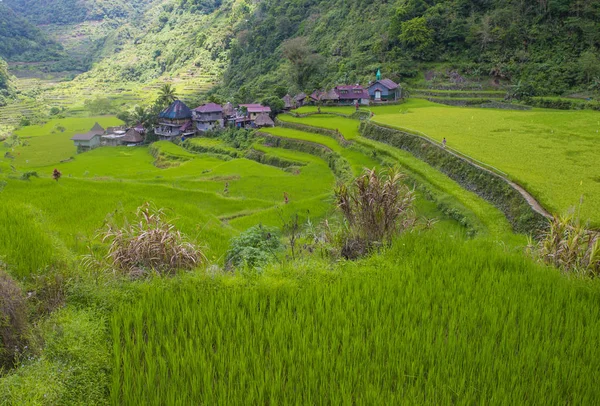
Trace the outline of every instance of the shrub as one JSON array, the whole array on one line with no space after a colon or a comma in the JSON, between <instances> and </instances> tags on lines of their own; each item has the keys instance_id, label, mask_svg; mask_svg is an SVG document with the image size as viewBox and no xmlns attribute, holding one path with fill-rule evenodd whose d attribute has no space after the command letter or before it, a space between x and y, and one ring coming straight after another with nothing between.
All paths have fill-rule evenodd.
<instances>
[{"instance_id":1,"label":"shrub","mask_svg":"<svg viewBox=\"0 0 600 406\"><path fill-rule=\"evenodd\" d=\"M282 247L278 230L274 228L265 227L261 225L257 225L248 229L237 237L232 239L229 250L226 254L226 266L229 270L235 267L246 266L250 268L261 268L277 256L277 252Z\"/></svg>"},{"instance_id":2,"label":"shrub","mask_svg":"<svg viewBox=\"0 0 600 406\"><path fill-rule=\"evenodd\" d=\"M30 178L35 177L39 177L39 176L36 171L26 171L28 172L24 172L21 176L21 180L30 180Z\"/></svg>"},{"instance_id":3,"label":"shrub","mask_svg":"<svg viewBox=\"0 0 600 406\"><path fill-rule=\"evenodd\" d=\"M573 213L563 216L555 216L550 222L548 229L542 233L540 240L536 243L530 242L528 247L530 252L537 256L543 262L556 267L564 271L596 276L600 275L600 232L588 229Z\"/></svg>"},{"instance_id":4,"label":"shrub","mask_svg":"<svg viewBox=\"0 0 600 406\"><path fill-rule=\"evenodd\" d=\"M5 271L0 268L0 369L3 367L11 367L15 361L16 357L21 351L25 345L26 340L25 336L28 326L26 301L19 286Z\"/></svg>"},{"instance_id":5,"label":"shrub","mask_svg":"<svg viewBox=\"0 0 600 406\"><path fill-rule=\"evenodd\" d=\"M108 228L103 234L103 242L110 241L108 256L113 266L131 276L140 276L145 274L149 271L154 271L160 274L169 274L180 269L193 269L204 261L204 256L200 249L190 242L166 219L163 209L155 209L148 202L136 210L136 221L132 223L127 222L121 227L109 223Z\"/></svg>"},{"instance_id":6,"label":"shrub","mask_svg":"<svg viewBox=\"0 0 600 406\"><path fill-rule=\"evenodd\" d=\"M347 258L356 258L365 254L376 244L382 244L390 241L393 236L415 224L415 215L413 207L414 197L414 192L401 182L404 177L397 169L392 169L378 172L366 169L363 175L357 178L349 185L340 185L335 192L338 207L342 213L349 227L349 233L345 240L342 254Z\"/></svg>"}]
</instances>

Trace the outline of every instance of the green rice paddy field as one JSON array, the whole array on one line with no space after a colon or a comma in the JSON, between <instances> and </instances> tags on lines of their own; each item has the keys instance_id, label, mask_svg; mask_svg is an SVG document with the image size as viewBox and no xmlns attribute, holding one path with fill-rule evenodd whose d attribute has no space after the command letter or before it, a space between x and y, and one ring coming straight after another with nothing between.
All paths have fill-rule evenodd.
<instances>
[{"instance_id":1,"label":"green rice paddy field","mask_svg":"<svg viewBox=\"0 0 600 406\"><path fill-rule=\"evenodd\" d=\"M414 132L420 132L439 142L446 138L449 147L500 170L522 185L540 201L550 212L561 213L579 204L583 195L582 217L590 219L596 225L600 225L600 167L597 160L600 155L600 113L592 111L566 111L539 109L520 111L445 106L418 99L410 99L404 104L369 108L375 115L371 121ZM355 110L351 107L342 109L338 107L335 112L350 114ZM311 106L299 111L315 111ZM307 118L319 125L316 118Z\"/></svg>"},{"instance_id":2,"label":"green rice paddy field","mask_svg":"<svg viewBox=\"0 0 600 406\"><path fill-rule=\"evenodd\" d=\"M8 149L0 146L0 257L14 277L26 284L51 270L66 269L69 276L66 305L42 324L45 350L23 361L19 369L0 378L0 404L163 404L532 404L597 404L600 400L597 366L600 359L600 286L597 281L569 277L556 270L537 265L523 253L525 237L512 234L510 225L499 210L410 154L360 137L357 121L326 114L301 118L282 115L281 119L340 131L351 144L343 145L329 136L278 127L264 130L272 136L320 145L343 159L354 176L364 168L396 163L418 189L417 210L420 216L439 218L432 230L404 234L391 247L358 262L332 262L316 254L297 261L283 260L260 272L219 273L231 237L259 223L281 228L281 216L299 215L303 225L335 218L332 191L337 176L323 157L258 141L251 148L267 156L298 164L286 169L238 157L239 150L214 139L194 139L189 142L209 153L164 142L137 148L100 148L77 156L69 140L73 133L86 131L97 121L105 127L119 122L111 117L69 119L23 130L18 134L30 144L9 149L14 159L4 157ZM166 209L177 228L204 248L209 262L200 269L171 278L131 281L95 276L82 266L82 256L100 243L94 236L111 212L130 213L147 200ZM459 118L465 114L506 115L504 127L520 121L525 132L527 122L515 112L464 110L411 101L404 105L374 109L376 120L428 132L424 116L443 122L434 112L438 107ZM544 145L554 146L555 138L523 132L514 142L497 142L507 148L538 144L521 139L531 137ZM595 139L582 135L587 125L569 132L580 149ZM460 151L472 132L462 137L439 134ZM547 179L561 179L564 174L546 163ZM439 209L443 206L453 208L464 221L449 218ZM55 167L64 175L57 183L50 176ZM527 112L542 123L544 110ZM22 180L24 171L35 171L40 176ZM580 188L592 197L595 190L584 182ZM569 189L554 201L567 204ZM403 119L422 116L411 124ZM448 128L461 128L448 119ZM352 108L339 108L336 112L352 112ZM284 205L284 191L291 199Z\"/></svg>"}]
</instances>

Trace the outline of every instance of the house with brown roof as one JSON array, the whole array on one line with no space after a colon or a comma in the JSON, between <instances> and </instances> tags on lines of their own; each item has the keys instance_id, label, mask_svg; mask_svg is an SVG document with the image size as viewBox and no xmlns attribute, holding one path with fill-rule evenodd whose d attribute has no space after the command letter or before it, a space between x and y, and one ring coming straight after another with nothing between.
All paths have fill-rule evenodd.
<instances>
[{"instance_id":1,"label":"house with brown roof","mask_svg":"<svg viewBox=\"0 0 600 406\"><path fill-rule=\"evenodd\" d=\"M223 108L221 105L214 103L207 103L193 110L192 114L192 118L198 131L202 132L222 128L224 127L224 113Z\"/></svg>"},{"instance_id":2,"label":"house with brown roof","mask_svg":"<svg viewBox=\"0 0 600 406\"><path fill-rule=\"evenodd\" d=\"M224 119L227 120L230 118L234 118L236 115L236 110L231 102L227 102L223 107L223 111Z\"/></svg>"},{"instance_id":3,"label":"house with brown roof","mask_svg":"<svg viewBox=\"0 0 600 406\"><path fill-rule=\"evenodd\" d=\"M104 129L97 123L96 123L89 132L82 134L75 134L71 139L74 143L77 148L77 153L85 152L100 146L101 144L101 137L104 133Z\"/></svg>"},{"instance_id":4,"label":"house with brown roof","mask_svg":"<svg viewBox=\"0 0 600 406\"><path fill-rule=\"evenodd\" d=\"M254 122L254 126L258 128L267 127L274 127L275 125L274 121L271 118L268 113L260 113L256 118Z\"/></svg>"},{"instance_id":5,"label":"house with brown roof","mask_svg":"<svg viewBox=\"0 0 600 406\"><path fill-rule=\"evenodd\" d=\"M255 121L259 115L264 114L269 115L271 111L270 107L257 104L240 104L237 111L236 117L232 120L237 128L255 127Z\"/></svg>"},{"instance_id":6,"label":"house with brown roof","mask_svg":"<svg viewBox=\"0 0 600 406\"><path fill-rule=\"evenodd\" d=\"M308 97L305 93L301 92L301 93L295 96L294 99L295 105L298 107L300 107L309 102Z\"/></svg>"},{"instance_id":7,"label":"house with brown roof","mask_svg":"<svg viewBox=\"0 0 600 406\"><path fill-rule=\"evenodd\" d=\"M121 139L121 143L122 145L133 146L141 145L144 141L144 136L134 128L130 128L127 132Z\"/></svg>"},{"instance_id":8,"label":"house with brown roof","mask_svg":"<svg viewBox=\"0 0 600 406\"><path fill-rule=\"evenodd\" d=\"M282 99L284 103L284 110L288 110L288 111L296 107L296 103L294 99L288 94L286 94Z\"/></svg>"},{"instance_id":9,"label":"house with brown roof","mask_svg":"<svg viewBox=\"0 0 600 406\"><path fill-rule=\"evenodd\" d=\"M247 112L247 116L252 120L250 121L254 121L259 114L264 113L270 114L271 112L271 108L267 106L263 106L260 104L240 104L239 107L238 111L240 111L245 108Z\"/></svg>"},{"instance_id":10,"label":"house with brown roof","mask_svg":"<svg viewBox=\"0 0 600 406\"><path fill-rule=\"evenodd\" d=\"M379 79L369 85L368 90L371 100L378 102L396 101L402 98L402 90L398 84L389 79Z\"/></svg>"},{"instance_id":11,"label":"house with brown roof","mask_svg":"<svg viewBox=\"0 0 600 406\"><path fill-rule=\"evenodd\" d=\"M370 101L370 97L368 92L361 85L357 84L355 85L342 85L336 86L334 90L339 98L338 103L342 105L353 105L357 104L364 105L368 105Z\"/></svg>"}]
</instances>

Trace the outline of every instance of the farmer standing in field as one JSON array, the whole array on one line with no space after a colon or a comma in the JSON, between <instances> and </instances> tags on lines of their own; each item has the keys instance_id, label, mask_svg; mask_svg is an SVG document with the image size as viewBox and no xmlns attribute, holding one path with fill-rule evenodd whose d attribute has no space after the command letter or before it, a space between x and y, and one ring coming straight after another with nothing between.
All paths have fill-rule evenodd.
<instances>
[{"instance_id":1,"label":"farmer standing in field","mask_svg":"<svg viewBox=\"0 0 600 406\"><path fill-rule=\"evenodd\" d=\"M446 148L446 144L447 142L445 137L444 136L442 143L443 148Z\"/></svg>"}]
</instances>

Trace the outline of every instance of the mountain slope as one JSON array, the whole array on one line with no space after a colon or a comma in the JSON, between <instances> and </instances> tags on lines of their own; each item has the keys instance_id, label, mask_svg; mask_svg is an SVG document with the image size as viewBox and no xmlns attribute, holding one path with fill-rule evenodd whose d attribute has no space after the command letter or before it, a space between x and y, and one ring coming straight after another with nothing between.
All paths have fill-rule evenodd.
<instances>
[{"instance_id":1,"label":"mountain slope","mask_svg":"<svg viewBox=\"0 0 600 406\"><path fill-rule=\"evenodd\" d=\"M415 77L421 68L444 64L463 73L502 79L523 80L531 83L540 94L557 94L575 88L586 88L600 73L598 51L600 44L600 1L565 0L530 2L517 1L413 0L371 0L363 1L341 0L266 0L260 2L246 23L238 28L231 52L231 63L225 78L225 85L231 89L246 85L251 93L277 84L310 90L316 85L329 86L336 83L372 79L375 69L382 67L385 74L394 78ZM322 58L314 70L309 66L299 66L311 70L310 75L299 81L293 74L298 68L298 59L285 59L287 39L305 36L304 56L309 57L316 51ZM298 49L299 43L292 43L292 47Z\"/></svg>"},{"instance_id":2,"label":"mountain slope","mask_svg":"<svg viewBox=\"0 0 600 406\"><path fill-rule=\"evenodd\" d=\"M12 87L8 70L8 66L4 60L0 57L0 106L3 106L6 102L6 98L12 94Z\"/></svg>"},{"instance_id":3,"label":"mountain slope","mask_svg":"<svg viewBox=\"0 0 600 406\"><path fill-rule=\"evenodd\" d=\"M139 13L144 11L147 5L154 2L150 0L113 0L109 1L93 0L56 0L52 1L44 0L4 0L4 3L20 14L27 17L29 21L35 24L55 24L64 25L80 23L86 21L99 21L109 19L113 19L128 18Z\"/></svg>"},{"instance_id":4,"label":"mountain slope","mask_svg":"<svg viewBox=\"0 0 600 406\"><path fill-rule=\"evenodd\" d=\"M0 56L9 61L34 62L52 60L61 57L61 46L51 40L36 27L23 18L2 2L0 2Z\"/></svg>"}]
</instances>

